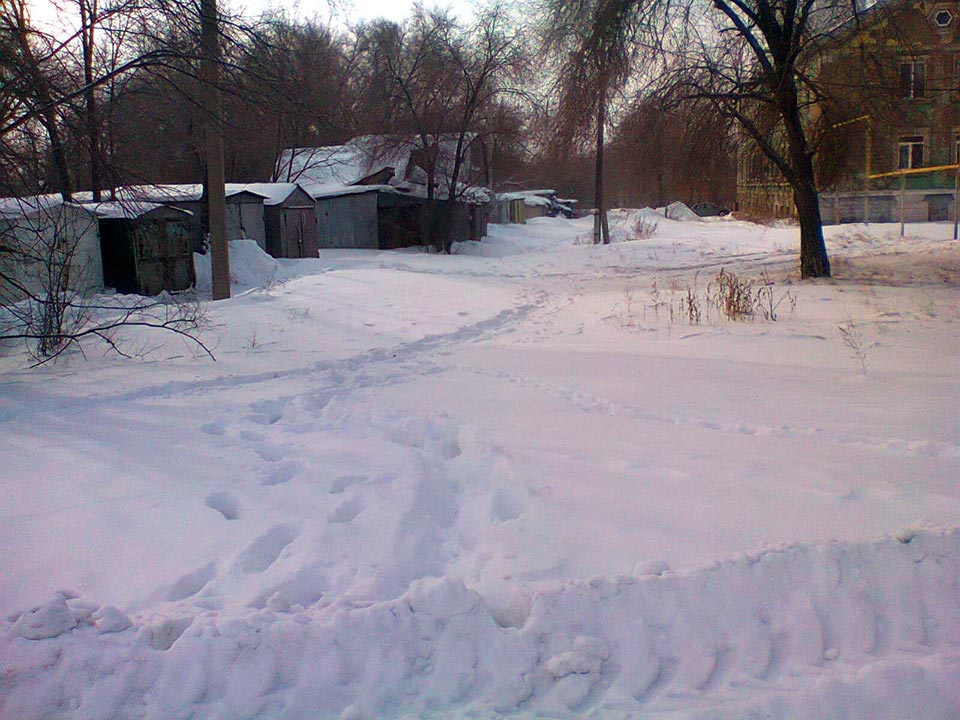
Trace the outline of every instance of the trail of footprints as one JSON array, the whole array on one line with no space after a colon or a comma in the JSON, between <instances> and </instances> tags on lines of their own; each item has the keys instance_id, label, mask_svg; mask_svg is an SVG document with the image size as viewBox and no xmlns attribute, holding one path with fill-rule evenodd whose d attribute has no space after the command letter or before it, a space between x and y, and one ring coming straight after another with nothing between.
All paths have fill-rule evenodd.
<instances>
[{"instance_id":1,"label":"trail of footprints","mask_svg":"<svg viewBox=\"0 0 960 720\"><path fill-rule=\"evenodd\" d=\"M724 696L737 688L758 683L771 688L794 684L797 678L837 661L862 665L878 660L896 648L932 649L940 643L937 630L944 627L943 619L931 619L923 601L913 603L907 598L863 596L855 586L843 591L837 590L829 606L797 587L797 594L780 596L770 609L770 618L759 612L747 620L730 608L718 607L732 616L716 620L727 625L729 635L708 633L700 624L705 618L693 615L689 634L676 636L676 626L660 628L661 640L648 639L656 634L654 625L647 626L636 640L625 640L609 658L589 690L570 694L579 709L603 704L604 688L616 683L639 705L665 706L693 695ZM280 522L268 528L245 547L230 564L228 572L236 577L267 572L300 535L297 526ZM247 427L234 436L264 464L262 485L274 486L293 481L303 470L302 463L258 429ZM589 412L632 414L663 422L678 423L678 418L653 417L635 408L616 406L610 400L500 372L497 378L534 387L558 395ZM333 523L352 523L365 509L362 496L347 492L353 485L367 481L364 475L344 475L333 480L328 489L332 497L343 496L333 506L328 520ZM213 561L178 579L168 590L166 599L175 603L201 594L216 577L220 566ZM242 520L245 512L236 494L220 489L205 496L204 504L227 522ZM283 420L286 400L252 404L246 420L260 428L274 427ZM525 509L513 497L500 493L492 498L491 518L503 520L515 517ZM230 422L223 418L204 425L202 431L230 442ZM621 608L639 615L656 610L657 594L642 598L636 608ZM659 599L680 602L680 615L687 591L679 590L677 597ZM744 432L744 428L719 427L715 429ZM816 577L814 570L808 567L806 581ZM269 589L259 605L270 604ZM960 638L945 641L956 645Z\"/></svg>"}]
</instances>

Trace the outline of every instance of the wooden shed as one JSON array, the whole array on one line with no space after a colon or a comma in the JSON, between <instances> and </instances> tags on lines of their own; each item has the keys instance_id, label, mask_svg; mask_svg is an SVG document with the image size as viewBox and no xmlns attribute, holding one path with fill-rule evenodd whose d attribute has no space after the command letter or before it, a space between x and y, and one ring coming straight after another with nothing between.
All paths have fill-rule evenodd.
<instances>
[{"instance_id":1,"label":"wooden shed","mask_svg":"<svg viewBox=\"0 0 960 720\"><path fill-rule=\"evenodd\" d=\"M378 225L378 197L380 190L378 186L331 186L316 189L312 194L315 200L318 236L319 248L380 249L380 239Z\"/></svg>"},{"instance_id":2,"label":"wooden shed","mask_svg":"<svg viewBox=\"0 0 960 720\"><path fill-rule=\"evenodd\" d=\"M134 293L147 296L158 294L163 291L180 291L192 287L195 283L189 211L153 203L135 202L108 202L93 206L98 216L104 284L114 288L121 293Z\"/></svg>"},{"instance_id":3,"label":"wooden shed","mask_svg":"<svg viewBox=\"0 0 960 720\"><path fill-rule=\"evenodd\" d=\"M488 222L496 224L525 224L527 216L525 210L525 195L521 193L501 193L494 196L488 207Z\"/></svg>"},{"instance_id":4,"label":"wooden shed","mask_svg":"<svg viewBox=\"0 0 960 720\"><path fill-rule=\"evenodd\" d=\"M267 251L267 240L265 222L265 196L250 190L245 187L238 187L228 184L226 192L226 235L228 240L239 239L254 239L262 250Z\"/></svg>"},{"instance_id":5,"label":"wooden shed","mask_svg":"<svg viewBox=\"0 0 960 720\"><path fill-rule=\"evenodd\" d=\"M190 211L189 230L193 252L205 252L206 239L203 230L203 215L204 211L203 188L202 184L156 184L128 186L118 189L117 194L119 200L162 204ZM246 184L229 183L225 185L226 215L226 240L241 239L253 239L266 252L266 238L264 209L265 195L250 190Z\"/></svg>"},{"instance_id":6,"label":"wooden shed","mask_svg":"<svg viewBox=\"0 0 960 720\"><path fill-rule=\"evenodd\" d=\"M83 294L102 290L104 282L101 261L98 222L92 210L76 203L64 203L58 194L24 198L0 199L0 246L4 251L0 253L0 305L20 301L28 294L40 295L55 288L48 287L52 281L64 283L62 289ZM3 283L1 278L7 278L10 282Z\"/></svg>"},{"instance_id":7,"label":"wooden shed","mask_svg":"<svg viewBox=\"0 0 960 720\"><path fill-rule=\"evenodd\" d=\"M301 187L295 183L252 183L245 186L246 190L264 196L264 210L266 251L275 258L315 258L319 256L316 208L316 201Z\"/></svg>"}]
</instances>

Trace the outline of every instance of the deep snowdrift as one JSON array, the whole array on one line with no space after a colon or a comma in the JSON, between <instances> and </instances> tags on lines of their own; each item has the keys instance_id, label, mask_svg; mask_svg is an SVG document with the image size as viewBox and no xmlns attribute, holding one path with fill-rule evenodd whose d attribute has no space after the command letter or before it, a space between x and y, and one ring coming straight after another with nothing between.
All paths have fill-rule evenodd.
<instances>
[{"instance_id":1,"label":"deep snowdrift","mask_svg":"<svg viewBox=\"0 0 960 720\"><path fill-rule=\"evenodd\" d=\"M350 717L419 716L437 709L444 716L486 716L523 710L559 716L589 711L612 717L640 713L719 718L845 718L912 717L953 720L960 705L960 531L945 533L907 533L880 542L797 546L728 561L700 571L675 575L664 566L638 567L633 575L564 582L533 591L521 601L522 613L498 614L456 578L421 578L396 600L370 604L336 601L323 608L304 609L275 594L264 609L224 618L213 612L193 618L169 618L132 626L116 609L62 596L16 620L1 663L6 717L53 717L74 712L77 717Z\"/></svg>"}]
</instances>

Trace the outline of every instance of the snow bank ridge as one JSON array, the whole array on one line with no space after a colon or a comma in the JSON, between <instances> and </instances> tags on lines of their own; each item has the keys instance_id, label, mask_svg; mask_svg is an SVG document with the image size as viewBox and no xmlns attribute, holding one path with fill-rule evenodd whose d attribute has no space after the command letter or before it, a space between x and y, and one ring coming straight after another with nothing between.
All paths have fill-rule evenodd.
<instances>
[{"instance_id":1,"label":"snow bank ridge","mask_svg":"<svg viewBox=\"0 0 960 720\"><path fill-rule=\"evenodd\" d=\"M651 709L712 707L710 717L748 717L737 691L749 688L750 712L773 718L898 717L955 718L960 702L960 529L945 531L911 531L873 543L800 545L739 558L687 574L673 574L664 566L639 565L639 575L547 584L532 592L529 617L518 627L500 626L479 595L455 578L423 578L397 599L357 608L342 600L322 609L256 610L241 618L220 617L213 612L186 619L143 620L133 626L116 608L95 608L68 593L0 624L0 717L374 717L418 716L438 707L491 715L520 708L563 717L593 711L620 717Z\"/></svg>"}]
</instances>

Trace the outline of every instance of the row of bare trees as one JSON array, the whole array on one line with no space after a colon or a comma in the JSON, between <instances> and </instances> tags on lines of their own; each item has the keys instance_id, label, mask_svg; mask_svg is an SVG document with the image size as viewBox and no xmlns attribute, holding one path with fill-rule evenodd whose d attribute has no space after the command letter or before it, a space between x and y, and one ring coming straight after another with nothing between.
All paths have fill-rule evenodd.
<instances>
[{"instance_id":1,"label":"row of bare trees","mask_svg":"<svg viewBox=\"0 0 960 720\"><path fill-rule=\"evenodd\" d=\"M549 45L577 61L549 63L538 41L541 22L521 25L496 6L463 23L446 13L419 8L404 23L374 22L345 32L314 21L293 21L279 14L247 20L223 16L220 29L221 77L226 176L232 181L262 180L271 177L282 148L333 145L357 135L462 136L464 156L478 136L493 161L493 183L544 177L555 183L557 163L572 167L595 154L596 144L580 142L592 132L602 151L639 96L624 58L600 60L597 53L614 52L617 45L590 34L589 17L576 17L577 32L554 31ZM77 30L67 36L38 28L29 16L27 0L6 0L0 12L4 41L17 40L0 58L4 89L0 130L0 195L87 190L99 195L119 185L141 182L199 181L204 175L204 85L199 75L199 7L169 0L119 0L105 10L96 0L64 0L66 12L75 7ZM606 102L598 103L590 86L603 74L612 72ZM578 54L577 41L586 36L607 48ZM580 179L572 176L561 194L580 194ZM559 70L561 92L555 92L553 70ZM604 112L604 123L582 122ZM666 126L674 119L664 111L661 122Z\"/></svg>"},{"instance_id":2,"label":"row of bare trees","mask_svg":"<svg viewBox=\"0 0 960 720\"><path fill-rule=\"evenodd\" d=\"M200 181L209 170L210 93L214 90L222 97L212 117L224 141L225 178L243 181L272 177L280 149L338 144L355 135L416 138L427 189L426 239L439 250L450 250L450 206L469 155L478 143L495 165L489 185L540 177L564 192L592 197L597 208L596 242L609 241L605 212L610 178L617 178L611 195L618 201L659 204L675 198L731 200L736 131L753 143L792 188L800 226L800 270L805 278L831 274L820 223L810 103L824 103L828 92L809 71L837 25L857 20L856 6L837 0L546 0L524 26L497 5L478 12L469 23L419 5L405 23L373 22L347 31L273 14L248 21L222 14L215 18L217 79L201 72L201 10L210 1L138 0L61 0L75 30L44 31L32 21L27 0L5 0L0 7L0 190L6 196L56 191L66 199L84 189L96 200L122 183ZM454 142L453 162L441 168L440 138ZM584 187L585 165L593 164L593 188Z\"/></svg>"}]
</instances>

